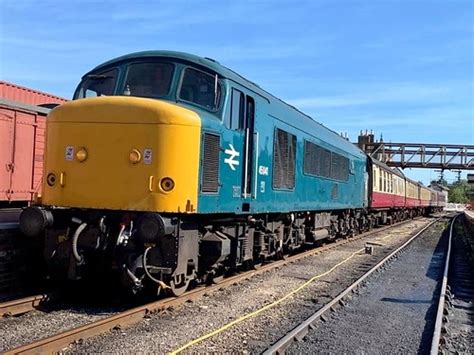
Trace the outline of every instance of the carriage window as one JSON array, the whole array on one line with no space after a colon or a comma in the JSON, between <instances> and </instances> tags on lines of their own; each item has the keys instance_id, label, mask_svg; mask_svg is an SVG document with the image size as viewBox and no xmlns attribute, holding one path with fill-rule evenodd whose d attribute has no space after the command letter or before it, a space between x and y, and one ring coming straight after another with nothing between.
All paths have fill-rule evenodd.
<instances>
[{"instance_id":1,"label":"carriage window","mask_svg":"<svg viewBox=\"0 0 474 355\"><path fill-rule=\"evenodd\" d=\"M293 189L295 185L295 169L296 147L296 136L280 129L276 129L274 139L273 173L273 187L279 189Z\"/></svg>"},{"instance_id":2,"label":"carriage window","mask_svg":"<svg viewBox=\"0 0 474 355\"><path fill-rule=\"evenodd\" d=\"M383 171L381 170L379 170L379 187L378 189L381 193L383 190L383 183L382 185L383 177Z\"/></svg>"},{"instance_id":3,"label":"carriage window","mask_svg":"<svg viewBox=\"0 0 474 355\"><path fill-rule=\"evenodd\" d=\"M373 167L372 172L373 180L372 185L373 183L373 187L376 192L377 189L377 183L376 185L377 179L377 172L375 168L376 167Z\"/></svg>"},{"instance_id":4,"label":"carriage window","mask_svg":"<svg viewBox=\"0 0 474 355\"><path fill-rule=\"evenodd\" d=\"M130 65L128 71L123 93L125 95L142 97L155 98L166 96L169 92L174 69L174 65L170 63L158 62L151 63L135 63Z\"/></svg>"},{"instance_id":5,"label":"carriage window","mask_svg":"<svg viewBox=\"0 0 474 355\"><path fill-rule=\"evenodd\" d=\"M179 93L179 98L185 101L191 102L210 110L215 111L218 109L221 95L221 88L216 75L212 75L192 68L185 68Z\"/></svg>"},{"instance_id":6,"label":"carriage window","mask_svg":"<svg viewBox=\"0 0 474 355\"><path fill-rule=\"evenodd\" d=\"M118 69L113 69L106 71L99 74L91 74L86 76L83 80L75 94L75 99L90 97L105 96L109 96L114 94L118 73Z\"/></svg>"}]
</instances>

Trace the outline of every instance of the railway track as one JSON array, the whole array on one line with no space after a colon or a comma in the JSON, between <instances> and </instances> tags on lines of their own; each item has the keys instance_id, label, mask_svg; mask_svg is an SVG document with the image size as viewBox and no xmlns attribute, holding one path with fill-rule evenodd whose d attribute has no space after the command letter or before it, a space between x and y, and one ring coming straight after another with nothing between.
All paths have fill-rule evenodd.
<instances>
[{"instance_id":1,"label":"railway track","mask_svg":"<svg viewBox=\"0 0 474 355\"><path fill-rule=\"evenodd\" d=\"M52 301L58 297L56 293L44 293L17 299L5 302L0 303L0 317L4 317L15 316L23 314L34 310L48 302Z\"/></svg>"},{"instance_id":2,"label":"railway track","mask_svg":"<svg viewBox=\"0 0 474 355\"><path fill-rule=\"evenodd\" d=\"M439 218L428 225L414 235L403 244L384 258L324 306L283 336L263 353L267 355L274 354L284 354L288 349L292 345L303 340L312 330L314 330L321 321L326 322L330 314L342 305L346 306L346 300L362 286L367 280L371 276L385 268L388 264L396 258L410 245L434 224L442 218ZM441 292L440 303L438 307L438 317L431 350L431 354L438 354L439 336L441 333L441 320L443 315L444 303L446 292L447 277L449 260L449 249L447 255L446 267L444 271L443 282L443 287ZM452 233L452 228L455 218L451 221L450 241ZM291 351L297 353L302 350L298 348Z\"/></svg>"},{"instance_id":3,"label":"railway track","mask_svg":"<svg viewBox=\"0 0 474 355\"><path fill-rule=\"evenodd\" d=\"M474 349L474 327L472 321L474 317L474 290L473 267L474 251L472 247L474 236L467 228L468 221L464 221L460 214L450 227L449 241L442 281L430 353L435 354L448 352L463 353L471 353ZM465 214L464 218L469 218Z\"/></svg>"},{"instance_id":4,"label":"railway track","mask_svg":"<svg viewBox=\"0 0 474 355\"><path fill-rule=\"evenodd\" d=\"M446 305L447 291L449 270L451 254L453 234L453 230L454 224L459 215L454 217L451 223L450 228L448 244L448 248L446 253L446 257L444 263L444 269L438 305L434 331L433 336L430 352L430 354L434 355L438 354L441 338L443 323L443 316L445 311Z\"/></svg>"},{"instance_id":5,"label":"railway track","mask_svg":"<svg viewBox=\"0 0 474 355\"><path fill-rule=\"evenodd\" d=\"M203 296L238 283L257 275L296 261L303 258L321 253L383 231L401 226L410 221L406 221L381 228L365 233L359 235L353 238L340 240L330 244L294 255L282 260L261 266L258 270L253 270L226 278L217 284L205 287L199 287L187 292L179 297L171 297L153 302L118 313L83 326L68 330L10 350L6 354L49 352L56 352L68 346L69 344L98 335L112 329L125 327L141 321L145 317L152 313L162 311L168 308L173 308L188 302L196 300Z\"/></svg>"}]
</instances>

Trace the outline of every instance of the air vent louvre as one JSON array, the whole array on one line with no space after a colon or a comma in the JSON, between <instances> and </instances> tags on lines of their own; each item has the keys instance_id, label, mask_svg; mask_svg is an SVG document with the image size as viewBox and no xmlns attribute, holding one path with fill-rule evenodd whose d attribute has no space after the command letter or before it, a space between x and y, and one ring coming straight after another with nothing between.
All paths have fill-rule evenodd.
<instances>
[{"instance_id":1,"label":"air vent louvre","mask_svg":"<svg viewBox=\"0 0 474 355\"><path fill-rule=\"evenodd\" d=\"M205 133L203 140L203 161L201 191L208 193L214 193L218 192L219 184L219 164L220 142L220 136L213 134Z\"/></svg>"},{"instance_id":2,"label":"air vent louvre","mask_svg":"<svg viewBox=\"0 0 474 355\"><path fill-rule=\"evenodd\" d=\"M296 136L277 128L275 132L274 143L273 172L273 188L293 189L295 185L295 169L296 147Z\"/></svg>"}]
</instances>

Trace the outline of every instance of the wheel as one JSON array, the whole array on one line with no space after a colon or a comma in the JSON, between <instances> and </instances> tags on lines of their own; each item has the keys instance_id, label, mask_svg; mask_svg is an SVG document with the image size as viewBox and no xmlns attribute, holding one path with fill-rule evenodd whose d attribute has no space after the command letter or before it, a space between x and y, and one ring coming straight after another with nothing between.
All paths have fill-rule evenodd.
<instances>
[{"instance_id":1,"label":"wheel","mask_svg":"<svg viewBox=\"0 0 474 355\"><path fill-rule=\"evenodd\" d=\"M191 279L187 278L183 275L176 275L170 282L170 289L168 290L171 294L172 295L177 297L182 295L187 289L189 286Z\"/></svg>"},{"instance_id":2,"label":"wheel","mask_svg":"<svg viewBox=\"0 0 474 355\"><path fill-rule=\"evenodd\" d=\"M213 277L212 278L211 282L214 284L216 284L220 282L224 279L224 275L222 273L221 275L217 275Z\"/></svg>"},{"instance_id":3,"label":"wheel","mask_svg":"<svg viewBox=\"0 0 474 355\"><path fill-rule=\"evenodd\" d=\"M257 270L263 265L264 259L263 257L259 257L254 260L253 261L253 266L252 264L253 269Z\"/></svg>"}]
</instances>

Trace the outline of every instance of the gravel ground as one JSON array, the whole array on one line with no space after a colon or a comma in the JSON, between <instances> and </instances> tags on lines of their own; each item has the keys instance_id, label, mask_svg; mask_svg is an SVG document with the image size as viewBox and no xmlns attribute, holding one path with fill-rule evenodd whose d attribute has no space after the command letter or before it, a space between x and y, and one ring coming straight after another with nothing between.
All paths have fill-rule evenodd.
<instances>
[{"instance_id":1,"label":"gravel ground","mask_svg":"<svg viewBox=\"0 0 474 355\"><path fill-rule=\"evenodd\" d=\"M75 327L109 316L114 312L106 309L102 310L95 308L65 308L58 310L52 310L48 312L34 311L28 313L21 316L1 319L0 324L0 352L2 352L60 332Z\"/></svg>"},{"instance_id":2,"label":"gravel ground","mask_svg":"<svg viewBox=\"0 0 474 355\"><path fill-rule=\"evenodd\" d=\"M474 243L474 233L463 227L462 223L458 223L454 229L451 262L448 280L452 295L452 307L448 315L449 323L445 325L448 331L443 338L446 342L442 349L451 353L474 353L474 251L470 248Z\"/></svg>"},{"instance_id":3,"label":"gravel ground","mask_svg":"<svg viewBox=\"0 0 474 355\"><path fill-rule=\"evenodd\" d=\"M286 353L312 353L316 352L335 353L377 354L384 353L429 353L436 314L440 285L439 281L443 273L445 252L448 234L442 232L447 224L443 222L437 224L412 243L385 271L372 276L356 297L343 308L329 315L328 320L320 323L301 342L295 343L288 349Z\"/></svg>"},{"instance_id":4,"label":"gravel ground","mask_svg":"<svg viewBox=\"0 0 474 355\"><path fill-rule=\"evenodd\" d=\"M177 309L154 315L133 327L112 331L72 346L66 350L74 353L121 352L125 353L148 352L164 353L172 351L184 344L264 306L280 298L314 276L329 269L363 247L368 240L382 245L375 247L374 255L361 254L357 255L334 271L315 282L277 306L266 311L253 318L248 319L187 350L194 352L260 352L277 340L282 333L289 330L350 284L355 277L360 275L368 268L392 249L402 243L416 229L427 223L427 219L421 219L397 228L397 232L382 232L359 241L340 246L324 253L303 259L288 265L254 277L239 284L216 292L193 303L188 303Z\"/></svg>"}]
</instances>

